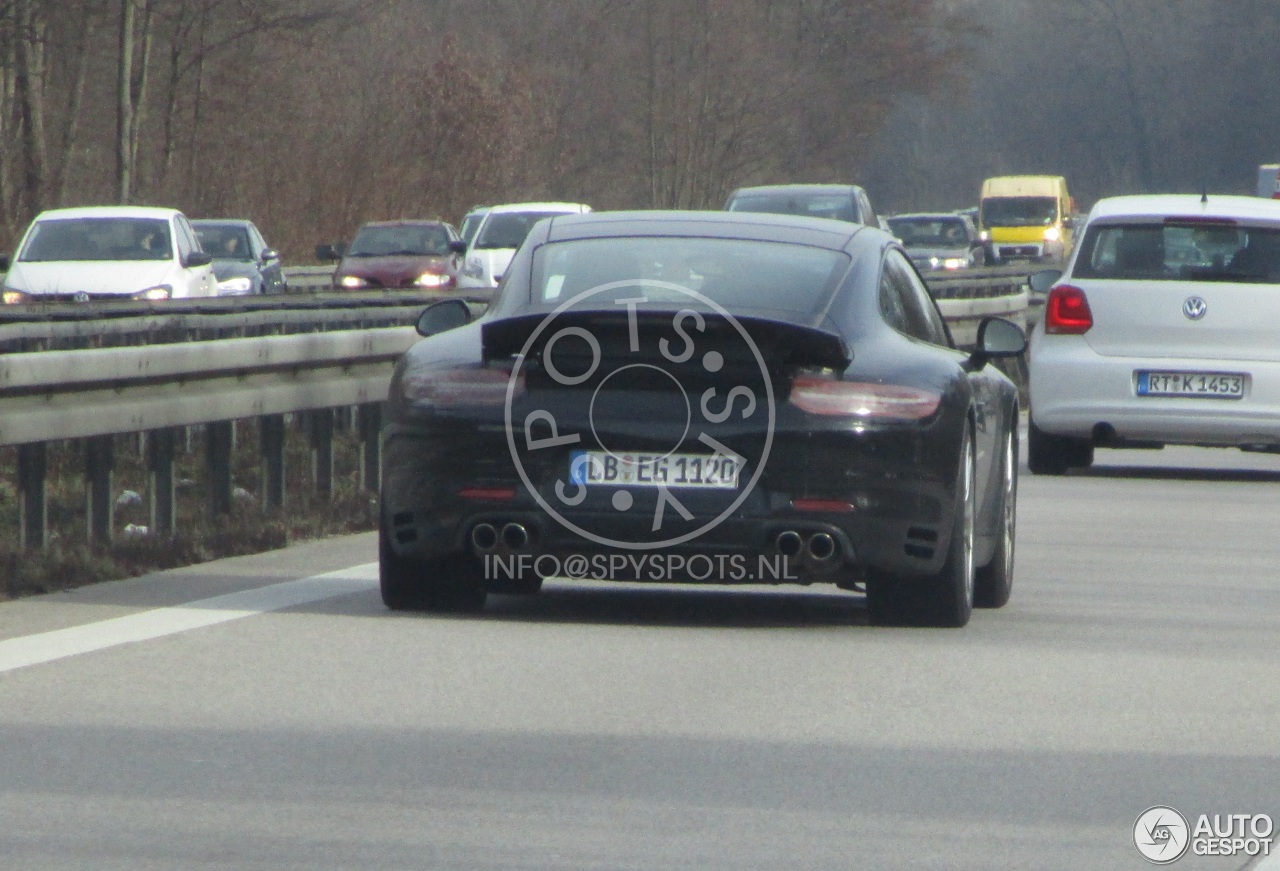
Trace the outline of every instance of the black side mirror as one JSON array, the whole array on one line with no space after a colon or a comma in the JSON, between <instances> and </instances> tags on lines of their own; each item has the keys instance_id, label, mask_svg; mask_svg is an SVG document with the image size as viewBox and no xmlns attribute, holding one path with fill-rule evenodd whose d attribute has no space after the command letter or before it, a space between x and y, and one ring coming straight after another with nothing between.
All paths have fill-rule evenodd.
<instances>
[{"instance_id":1,"label":"black side mirror","mask_svg":"<svg viewBox=\"0 0 1280 871\"><path fill-rule=\"evenodd\" d=\"M206 252L200 251L191 251L182 260L182 267L189 268L199 267L211 264L213 260L212 255Z\"/></svg>"},{"instance_id":2,"label":"black side mirror","mask_svg":"<svg viewBox=\"0 0 1280 871\"><path fill-rule=\"evenodd\" d=\"M315 251L316 259L321 262L338 261L342 259L345 254L346 246L344 242L337 242L332 244L321 244L316 246Z\"/></svg>"},{"instance_id":3,"label":"black side mirror","mask_svg":"<svg viewBox=\"0 0 1280 871\"><path fill-rule=\"evenodd\" d=\"M988 316L982 319L979 324L974 352L974 356L986 359L1013 357L1020 355L1025 352L1027 343L1023 329L1011 321L1001 318Z\"/></svg>"},{"instance_id":4,"label":"black side mirror","mask_svg":"<svg viewBox=\"0 0 1280 871\"><path fill-rule=\"evenodd\" d=\"M472 321L471 309L465 301L460 299L446 299L433 303L425 308L420 315L416 324L416 330L424 338L466 325Z\"/></svg>"},{"instance_id":5,"label":"black side mirror","mask_svg":"<svg viewBox=\"0 0 1280 871\"><path fill-rule=\"evenodd\" d=\"M260 259L261 263L267 263L274 260L278 260L280 256L278 251L270 248L266 248L261 252Z\"/></svg>"},{"instance_id":6,"label":"black side mirror","mask_svg":"<svg viewBox=\"0 0 1280 871\"><path fill-rule=\"evenodd\" d=\"M468 243L464 240L458 239L449 241L448 249L452 253L461 255L466 253L468 249Z\"/></svg>"},{"instance_id":7,"label":"black side mirror","mask_svg":"<svg viewBox=\"0 0 1280 871\"><path fill-rule=\"evenodd\" d=\"M8 271L11 265L11 256L8 254L0 254L0 271Z\"/></svg>"},{"instance_id":8,"label":"black side mirror","mask_svg":"<svg viewBox=\"0 0 1280 871\"><path fill-rule=\"evenodd\" d=\"M1028 284L1032 292L1039 294L1045 294L1061 277L1063 273L1061 270L1051 269L1046 269L1031 274L1028 279Z\"/></svg>"}]
</instances>

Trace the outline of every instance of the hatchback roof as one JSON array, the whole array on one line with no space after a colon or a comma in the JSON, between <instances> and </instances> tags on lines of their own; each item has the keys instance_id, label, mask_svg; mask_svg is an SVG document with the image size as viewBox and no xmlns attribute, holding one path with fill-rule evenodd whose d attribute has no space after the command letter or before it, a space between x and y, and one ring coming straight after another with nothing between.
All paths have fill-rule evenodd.
<instances>
[{"instance_id":1,"label":"hatchback roof","mask_svg":"<svg viewBox=\"0 0 1280 871\"><path fill-rule=\"evenodd\" d=\"M1237 218L1273 221L1280 221L1280 201L1256 197L1231 195L1170 194L1157 195L1129 195L1099 199L1091 211L1091 219L1118 217L1184 217Z\"/></svg>"}]
</instances>

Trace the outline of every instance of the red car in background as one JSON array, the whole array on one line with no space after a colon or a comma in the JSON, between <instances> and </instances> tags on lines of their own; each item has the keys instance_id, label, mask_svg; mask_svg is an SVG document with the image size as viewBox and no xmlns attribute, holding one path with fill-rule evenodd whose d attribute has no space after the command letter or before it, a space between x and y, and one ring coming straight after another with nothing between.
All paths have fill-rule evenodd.
<instances>
[{"instance_id":1,"label":"red car in background","mask_svg":"<svg viewBox=\"0 0 1280 871\"><path fill-rule=\"evenodd\" d=\"M316 247L317 260L340 261L334 273L333 285L336 290L389 289L416 289L451 290L455 288L466 245L451 225L436 220L400 220L365 223L349 246L321 244Z\"/></svg>"}]
</instances>

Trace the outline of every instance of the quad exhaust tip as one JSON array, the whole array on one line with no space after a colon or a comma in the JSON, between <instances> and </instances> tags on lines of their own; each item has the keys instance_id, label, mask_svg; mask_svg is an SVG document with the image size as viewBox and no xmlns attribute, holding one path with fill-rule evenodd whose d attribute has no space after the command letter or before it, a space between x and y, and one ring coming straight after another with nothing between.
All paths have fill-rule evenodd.
<instances>
[{"instance_id":1,"label":"quad exhaust tip","mask_svg":"<svg viewBox=\"0 0 1280 871\"><path fill-rule=\"evenodd\" d=\"M803 547L803 541L798 532L788 530L783 532L778 535L775 543L776 552L785 557L794 557L800 554Z\"/></svg>"},{"instance_id":2,"label":"quad exhaust tip","mask_svg":"<svg viewBox=\"0 0 1280 871\"><path fill-rule=\"evenodd\" d=\"M480 554L492 552L498 544L498 532L492 524L486 523L479 523L472 529L470 537L473 548Z\"/></svg>"},{"instance_id":3,"label":"quad exhaust tip","mask_svg":"<svg viewBox=\"0 0 1280 871\"><path fill-rule=\"evenodd\" d=\"M808 555L817 562L825 562L835 557L838 552L838 547L834 538L829 533L819 532L809 538L807 546Z\"/></svg>"},{"instance_id":4,"label":"quad exhaust tip","mask_svg":"<svg viewBox=\"0 0 1280 871\"><path fill-rule=\"evenodd\" d=\"M524 525L515 522L504 525L501 532L501 538L504 545L511 550L520 550L526 547L529 541L529 535L528 531Z\"/></svg>"}]
</instances>

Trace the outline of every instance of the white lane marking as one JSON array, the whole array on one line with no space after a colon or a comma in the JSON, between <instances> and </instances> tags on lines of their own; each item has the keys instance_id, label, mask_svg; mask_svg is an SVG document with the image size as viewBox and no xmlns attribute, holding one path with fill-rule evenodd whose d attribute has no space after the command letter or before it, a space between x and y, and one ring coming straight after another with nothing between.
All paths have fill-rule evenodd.
<instances>
[{"instance_id":1,"label":"white lane marking","mask_svg":"<svg viewBox=\"0 0 1280 871\"><path fill-rule=\"evenodd\" d=\"M365 591L376 585L377 563L371 563L311 577L269 585L83 625L0 641L0 673L125 644L139 642L335 597Z\"/></svg>"}]
</instances>

